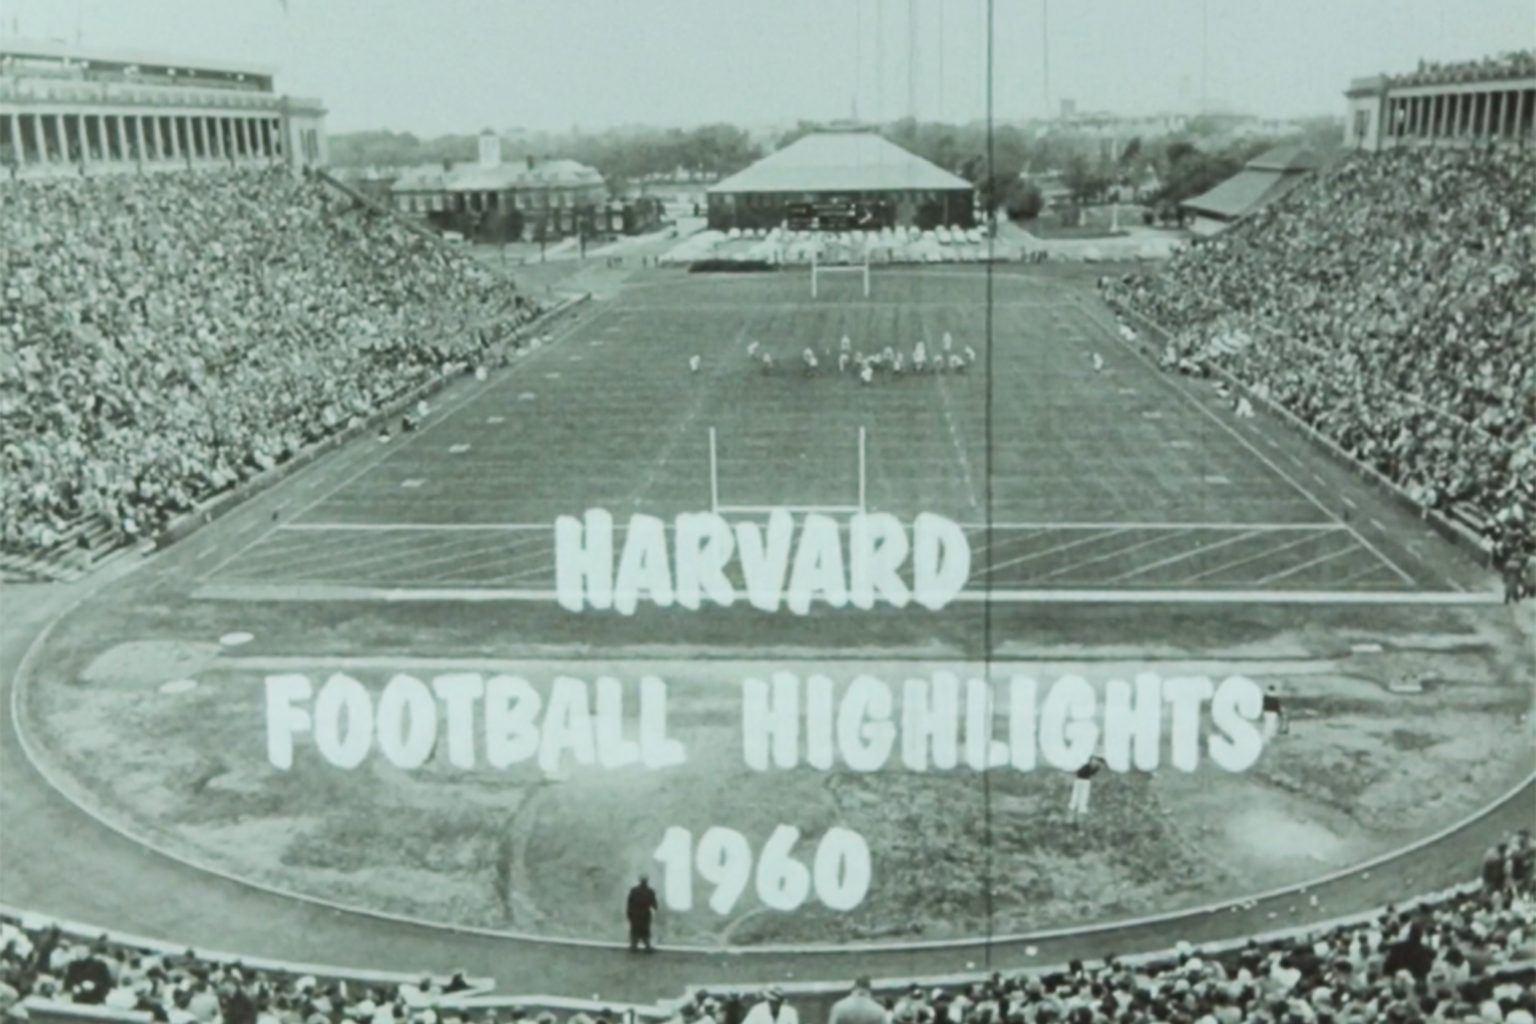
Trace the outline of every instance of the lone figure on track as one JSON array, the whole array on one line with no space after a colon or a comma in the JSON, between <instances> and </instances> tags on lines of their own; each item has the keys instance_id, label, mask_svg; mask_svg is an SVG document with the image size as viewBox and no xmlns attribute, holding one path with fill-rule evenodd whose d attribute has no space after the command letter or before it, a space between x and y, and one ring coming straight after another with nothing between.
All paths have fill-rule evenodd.
<instances>
[{"instance_id":1,"label":"lone figure on track","mask_svg":"<svg viewBox=\"0 0 1536 1024\"><path fill-rule=\"evenodd\" d=\"M658 900L655 892L649 885L647 876L641 875L636 885L629 892L627 900L627 915L630 931L630 951L638 951L643 943L645 952L654 952L651 935L653 915L658 907Z\"/></svg>"},{"instance_id":2,"label":"lone figure on track","mask_svg":"<svg viewBox=\"0 0 1536 1024\"><path fill-rule=\"evenodd\" d=\"M1069 820L1075 823L1081 818L1086 817L1089 807L1092 778L1108 764L1103 758L1096 755L1090 757L1074 774L1073 782L1069 804Z\"/></svg>"}]
</instances>

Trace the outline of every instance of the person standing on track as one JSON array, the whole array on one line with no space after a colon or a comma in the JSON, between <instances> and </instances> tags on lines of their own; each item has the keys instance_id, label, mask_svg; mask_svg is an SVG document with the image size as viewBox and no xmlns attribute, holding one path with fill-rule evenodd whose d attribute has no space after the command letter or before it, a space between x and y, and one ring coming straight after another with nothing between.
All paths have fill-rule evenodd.
<instances>
[{"instance_id":1,"label":"person standing on track","mask_svg":"<svg viewBox=\"0 0 1536 1024\"><path fill-rule=\"evenodd\" d=\"M635 886L629 891L627 902L627 915L630 932L630 951L637 951L643 945L645 952L654 952L651 935L653 917L659 905L656 893L649 885L647 876L642 875Z\"/></svg>"},{"instance_id":2,"label":"person standing on track","mask_svg":"<svg viewBox=\"0 0 1536 1024\"><path fill-rule=\"evenodd\" d=\"M1272 740L1278 735L1286 734L1289 729L1289 722L1279 695L1278 686L1272 683L1266 689L1262 702L1262 714L1263 732L1266 743Z\"/></svg>"},{"instance_id":3,"label":"person standing on track","mask_svg":"<svg viewBox=\"0 0 1536 1024\"><path fill-rule=\"evenodd\" d=\"M1107 764L1102 757L1095 755L1090 757L1074 774L1069 807L1069 820L1075 822L1088 813L1092 779Z\"/></svg>"}]
</instances>

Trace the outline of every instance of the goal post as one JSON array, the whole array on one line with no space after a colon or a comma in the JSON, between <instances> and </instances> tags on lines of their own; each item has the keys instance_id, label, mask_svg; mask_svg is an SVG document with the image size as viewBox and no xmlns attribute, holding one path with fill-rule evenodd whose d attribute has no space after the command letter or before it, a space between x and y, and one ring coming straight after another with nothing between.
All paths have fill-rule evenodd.
<instances>
[{"instance_id":1,"label":"goal post","mask_svg":"<svg viewBox=\"0 0 1536 1024\"><path fill-rule=\"evenodd\" d=\"M855 493L853 503L822 502L800 503L791 500L772 503L736 502L729 500L731 495L722 496L720 441L715 427L708 427L709 487L711 512L720 513L760 514L780 510L796 513L851 514L867 512L867 429L861 425L857 430L856 486L849 489Z\"/></svg>"},{"instance_id":2,"label":"goal post","mask_svg":"<svg viewBox=\"0 0 1536 1024\"><path fill-rule=\"evenodd\" d=\"M854 263L825 263L820 258L819 253L813 251L811 258L811 298L819 298L820 288L820 276L824 274L858 274L862 279L862 293L865 298L871 295L870 278L870 259L868 250L866 249L860 262Z\"/></svg>"}]
</instances>

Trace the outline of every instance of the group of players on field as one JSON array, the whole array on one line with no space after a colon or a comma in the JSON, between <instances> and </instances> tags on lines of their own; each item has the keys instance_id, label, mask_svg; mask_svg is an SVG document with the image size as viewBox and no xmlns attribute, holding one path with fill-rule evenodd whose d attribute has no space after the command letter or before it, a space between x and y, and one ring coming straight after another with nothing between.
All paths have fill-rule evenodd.
<instances>
[{"instance_id":1,"label":"group of players on field","mask_svg":"<svg viewBox=\"0 0 1536 1024\"><path fill-rule=\"evenodd\" d=\"M926 341L919 341L909 353L889 345L879 352L867 353L854 348L850 337L844 335L835 354L824 347L820 352L808 346L801 353L798 361L800 372L805 375L834 372L855 377L863 384L872 384L878 373L894 377L963 372L976 363L979 354L969 345L957 351L951 334L945 331L940 344L930 351ZM766 373L775 372L782 364L755 339L746 346L745 355ZM701 356L695 355L689 359L690 371L698 373L702 364ZM795 360L786 358L782 365L793 368Z\"/></svg>"}]
</instances>

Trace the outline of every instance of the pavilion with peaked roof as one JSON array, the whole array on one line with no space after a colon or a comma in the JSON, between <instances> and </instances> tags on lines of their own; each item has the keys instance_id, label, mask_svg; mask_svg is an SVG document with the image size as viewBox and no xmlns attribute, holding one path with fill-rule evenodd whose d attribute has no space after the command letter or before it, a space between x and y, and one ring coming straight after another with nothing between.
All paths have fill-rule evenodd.
<instances>
[{"instance_id":1,"label":"pavilion with peaked roof","mask_svg":"<svg viewBox=\"0 0 1536 1024\"><path fill-rule=\"evenodd\" d=\"M1238 173L1205 192L1182 202L1182 207L1193 215L1191 230L1198 235L1210 235L1221 231L1291 191L1321 165L1312 151L1300 145L1285 144L1273 147L1250 160Z\"/></svg>"},{"instance_id":2,"label":"pavilion with peaked roof","mask_svg":"<svg viewBox=\"0 0 1536 1024\"><path fill-rule=\"evenodd\" d=\"M773 228L784 224L792 206L852 202L880 212L873 226L971 226L975 219L975 191L972 183L904 149L872 131L840 130L810 133L707 189L710 228Z\"/></svg>"}]
</instances>

